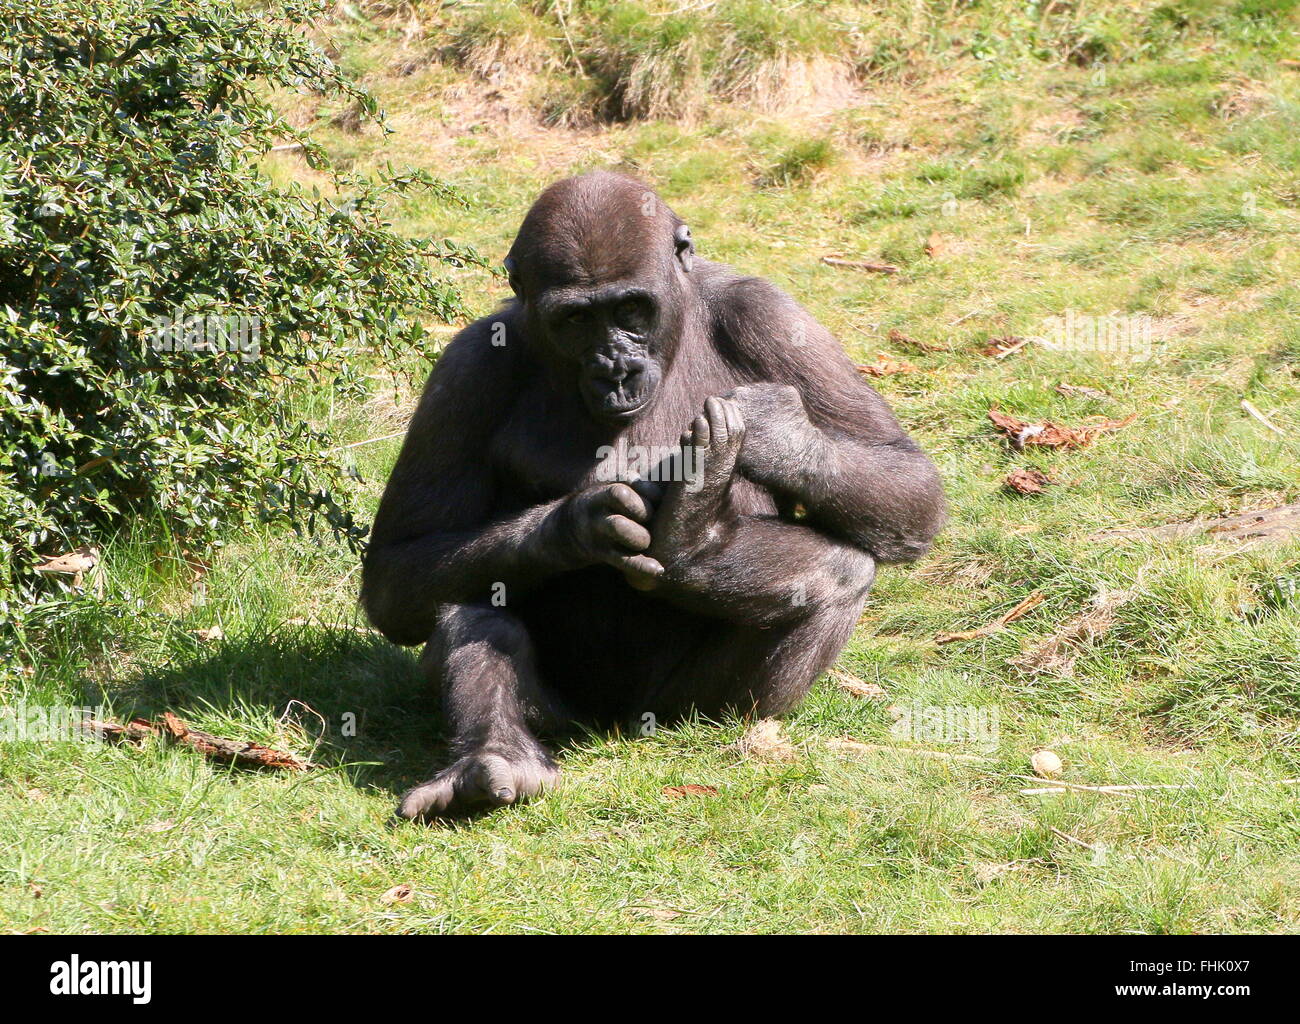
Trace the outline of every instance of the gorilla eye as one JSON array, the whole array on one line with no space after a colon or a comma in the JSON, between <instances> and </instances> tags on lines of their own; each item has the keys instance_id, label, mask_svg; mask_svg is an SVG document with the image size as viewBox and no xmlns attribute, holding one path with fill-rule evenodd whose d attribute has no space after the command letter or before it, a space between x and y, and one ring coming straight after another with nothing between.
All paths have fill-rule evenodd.
<instances>
[{"instance_id":1,"label":"gorilla eye","mask_svg":"<svg viewBox=\"0 0 1300 1024\"><path fill-rule=\"evenodd\" d=\"M571 310L565 318L568 323L576 325L582 325L587 323L590 318L589 310L584 307Z\"/></svg>"},{"instance_id":2,"label":"gorilla eye","mask_svg":"<svg viewBox=\"0 0 1300 1024\"><path fill-rule=\"evenodd\" d=\"M614 315L618 324L626 329L644 328L649 317L649 311L645 303L641 300L633 298L622 300L615 308Z\"/></svg>"}]
</instances>

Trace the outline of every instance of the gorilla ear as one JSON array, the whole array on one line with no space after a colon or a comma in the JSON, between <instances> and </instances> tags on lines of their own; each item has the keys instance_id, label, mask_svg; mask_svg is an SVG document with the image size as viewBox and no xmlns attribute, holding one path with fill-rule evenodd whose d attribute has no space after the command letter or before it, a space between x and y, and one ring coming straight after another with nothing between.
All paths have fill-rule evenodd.
<instances>
[{"instance_id":1,"label":"gorilla ear","mask_svg":"<svg viewBox=\"0 0 1300 1024\"><path fill-rule=\"evenodd\" d=\"M508 277L508 282L512 290L516 296L522 299L520 282L518 276L518 271L517 264L514 258L507 256L503 261L503 265Z\"/></svg>"},{"instance_id":2,"label":"gorilla ear","mask_svg":"<svg viewBox=\"0 0 1300 1024\"><path fill-rule=\"evenodd\" d=\"M674 235L675 253L684 271L688 272L692 269L693 256L695 252L690 229L686 224L681 224L676 229Z\"/></svg>"}]
</instances>

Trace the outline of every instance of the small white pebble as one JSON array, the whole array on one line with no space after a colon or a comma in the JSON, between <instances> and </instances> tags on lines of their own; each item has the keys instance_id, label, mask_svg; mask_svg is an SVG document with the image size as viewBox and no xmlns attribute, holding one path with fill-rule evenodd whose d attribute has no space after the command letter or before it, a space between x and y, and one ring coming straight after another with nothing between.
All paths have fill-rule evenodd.
<instances>
[{"instance_id":1,"label":"small white pebble","mask_svg":"<svg viewBox=\"0 0 1300 1024\"><path fill-rule=\"evenodd\" d=\"M1043 749L1034 753L1031 759L1031 764L1034 770L1042 777L1052 777L1057 775L1061 772L1063 765L1059 756L1051 750Z\"/></svg>"}]
</instances>

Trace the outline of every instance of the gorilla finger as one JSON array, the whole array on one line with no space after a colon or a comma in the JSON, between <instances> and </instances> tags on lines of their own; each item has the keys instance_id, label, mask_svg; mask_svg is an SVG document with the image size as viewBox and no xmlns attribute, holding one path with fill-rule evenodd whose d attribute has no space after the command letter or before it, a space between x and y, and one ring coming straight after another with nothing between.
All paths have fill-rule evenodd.
<instances>
[{"instance_id":1,"label":"gorilla finger","mask_svg":"<svg viewBox=\"0 0 1300 1024\"><path fill-rule=\"evenodd\" d=\"M640 590L651 590L656 586L664 571L662 564L655 559L644 555L622 556L612 563L621 569L631 587Z\"/></svg>"},{"instance_id":2,"label":"gorilla finger","mask_svg":"<svg viewBox=\"0 0 1300 1024\"><path fill-rule=\"evenodd\" d=\"M716 397L711 397L706 400L705 407L705 412L708 418L712 440L717 444L725 445L729 437L725 406L722 400Z\"/></svg>"},{"instance_id":3,"label":"gorilla finger","mask_svg":"<svg viewBox=\"0 0 1300 1024\"><path fill-rule=\"evenodd\" d=\"M620 515L610 515L600 520L598 530L602 536L619 544L631 551L644 551L650 546L652 538L648 530L637 522Z\"/></svg>"},{"instance_id":4,"label":"gorilla finger","mask_svg":"<svg viewBox=\"0 0 1300 1024\"><path fill-rule=\"evenodd\" d=\"M612 485L606 492L605 508L614 513L644 523L649 521L652 510L634 485L620 482Z\"/></svg>"},{"instance_id":5,"label":"gorilla finger","mask_svg":"<svg viewBox=\"0 0 1300 1024\"><path fill-rule=\"evenodd\" d=\"M691 444L698 448L706 448L710 446L711 439L710 426L709 420L706 416L702 415L696 418L693 423L693 431Z\"/></svg>"},{"instance_id":6,"label":"gorilla finger","mask_svg":"<svg viewBox=\"0 0 1300 1024\"><path fill-rule=\"evenodd\" d=\"M725 404L727 428L732 438L738 438L743 436L745 429L744 419L738 403L729 400Z\"/></svg>"}]
</instances>

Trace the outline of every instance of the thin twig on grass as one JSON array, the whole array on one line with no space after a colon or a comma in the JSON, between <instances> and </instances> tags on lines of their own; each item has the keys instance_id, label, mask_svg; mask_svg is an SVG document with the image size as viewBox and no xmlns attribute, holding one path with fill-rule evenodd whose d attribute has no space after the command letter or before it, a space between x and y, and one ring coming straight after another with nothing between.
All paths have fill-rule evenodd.
<instances>
[{"instance_id":1,"label":"thin twig on grass","mask_svg":"<svg viewBox=\"0 0 1300 1024\"><path fill-rule=\"evenodd\" d=\"M1267 428L1277 434L1285 436L1285 432L1272 423L1259 409L1246 399L1242 399L1240 404L1242 409Z\"/></svg>"},{"instance_id":2,"label":"thin twig on grass","mask_svg":"<svg viewBox=\"0 0 1300 1024\"><path fill-rule=\"evenodd\" d=\"M892 264L882 262L865 260L852 260L829 256L822 256L821 262L830 266L847 268L886 274L894 274L899 272L899 268Z\"/></svg>"},{"instance_id":3,"label":"thin twig on grass","mask_svg":"<svg viewBox=\"0 0 1300 1024\"><path fill-rule=\"evenodd\" d=\"M1057 795L1073 791L1081 791L1123 795L1127 796L1133 792L1159 790L1190 790L1199 788L1196 783L1175 784L1138 784L1093 786L1061 782L1057 780L1044 787L1018 790L1020 795ZM1254 780L1251 785L1300 785L1300 777L1277 780ZM1012 777L1031 781L1048 783L1049 780L1020 775L1016 775Z\"/></svg>"},{"instance_id":4,"label":"thin twig on grass","mask_svg":"<svg viewBox=\"0 0 1300 1024\"><path fill-rule=\"evenodd\" d=\"M973 630L940 634L935 637L935 643L941 645L956 641L980 638L1000 630L1008 624L1022 617L1045 600L1045 595L1040 591L1036 591L1014 607L993 621Z\"/></svg>"}]
</instances>

